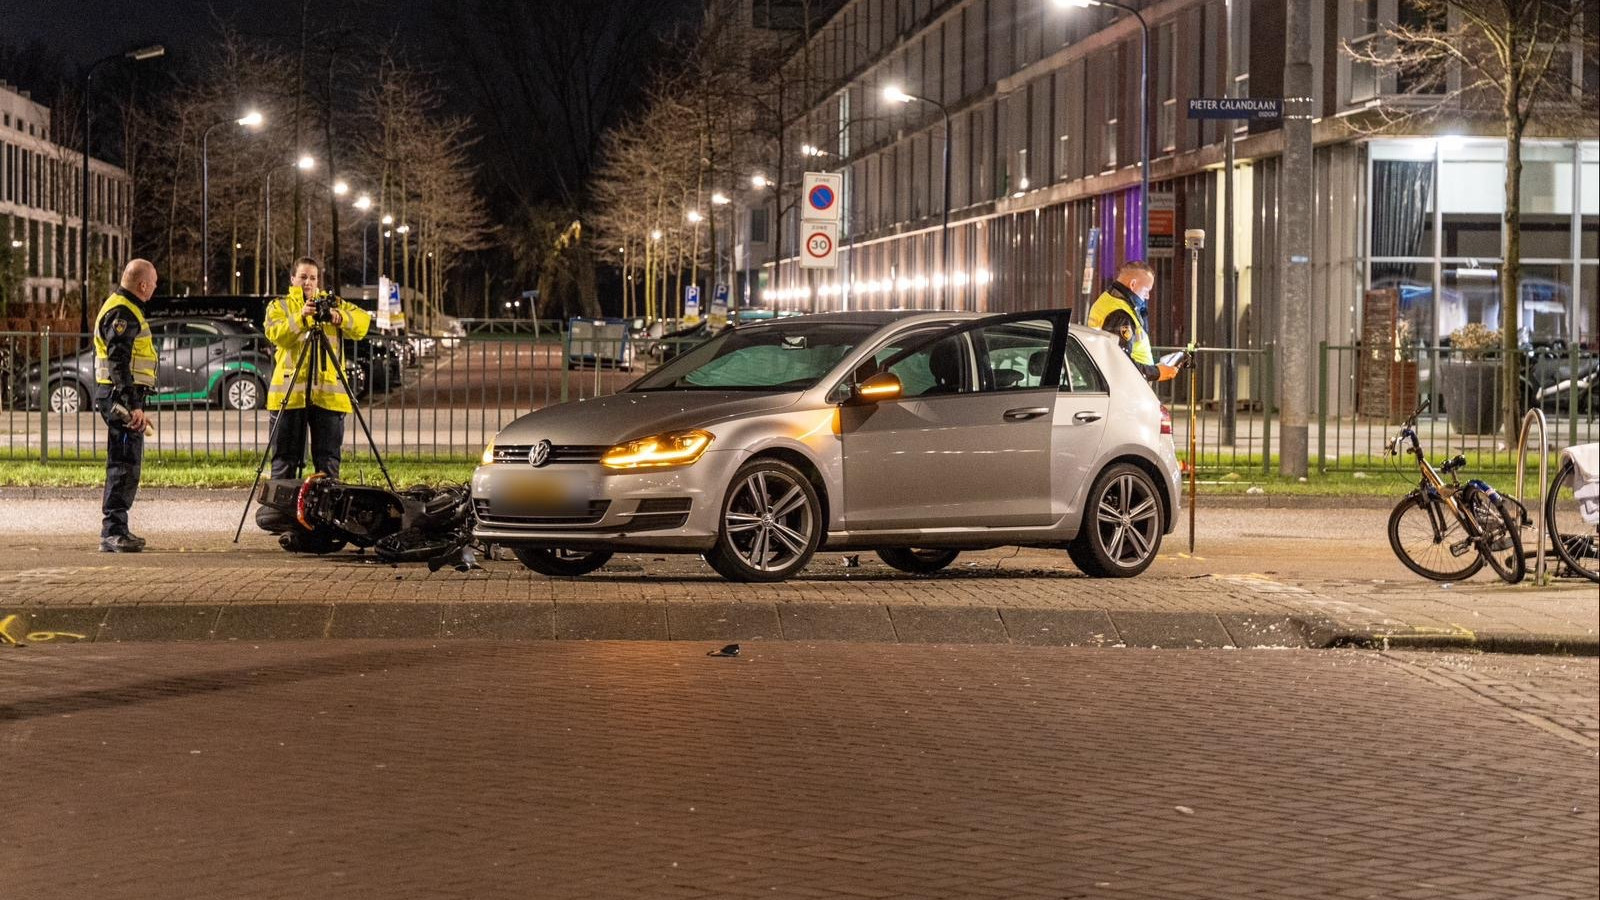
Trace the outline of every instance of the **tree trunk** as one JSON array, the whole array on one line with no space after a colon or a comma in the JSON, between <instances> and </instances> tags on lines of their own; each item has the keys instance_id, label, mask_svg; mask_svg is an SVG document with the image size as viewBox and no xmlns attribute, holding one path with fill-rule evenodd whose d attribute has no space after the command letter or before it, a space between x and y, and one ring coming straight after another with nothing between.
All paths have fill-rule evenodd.
<instances>
[{"instance_id":1,"label":"tree trunk","mask_svg":"<svg viewBox=\"0 0 1600 900\"><path fill-rule=\"evenodd\" d=\"M1518 385L1520 358L1518 339L1520 320L1520 182L1522 170L1521 143L1526 124L1518 104L1520 84L1513 80L1507 87L1505 112L1506 140L1505 208L1502 224L1502 252L1500 312L1502 343L1501 381L1503 429L1508 447L1515 447L1520 426L1521 394Z\"/></svg>"}]
</instances>

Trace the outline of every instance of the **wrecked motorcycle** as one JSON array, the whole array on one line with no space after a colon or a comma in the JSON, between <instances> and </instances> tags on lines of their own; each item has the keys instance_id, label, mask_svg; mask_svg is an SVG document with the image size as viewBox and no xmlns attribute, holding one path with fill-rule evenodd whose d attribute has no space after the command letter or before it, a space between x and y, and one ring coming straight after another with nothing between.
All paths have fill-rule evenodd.
<instances>
[{"instance_id":1,"label":"wrecked motorcycle","mask_svg":"<svg viewBox=\"0 0 1600 900\"><path fill-rule=\"evenodd\" d=\"M263 530L279 535L280 546L291 552L322 554L333 553L348 545L373 549L385 563L427 562L433 571L448 565L465 569L474 566L471 548L474 513L467 485L436 487L418 485L397 492L374 486L343 483L319 473L305 480L275 479L262 482L256 521Z\"/></svg>"}]
</instances>

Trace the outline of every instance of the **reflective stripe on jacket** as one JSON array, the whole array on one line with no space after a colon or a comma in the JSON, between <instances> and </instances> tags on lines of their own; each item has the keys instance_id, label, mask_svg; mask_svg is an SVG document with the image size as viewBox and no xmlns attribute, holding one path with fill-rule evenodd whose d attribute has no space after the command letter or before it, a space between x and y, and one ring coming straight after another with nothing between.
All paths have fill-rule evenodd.
<instances>
[{"instance_id":1,"label":"reflective stripe on jacket","mask_svg":"<svg viewBox=\"0 0 1600 900\"><path fill-rule=\"evenodd\" d=\"M95 379L98 384L114 385L112 366L109 356L109 347L101 333L101 322L108 312L118 308L125 308L131 311L140 327L133 340L130 370L135 385L153 389L156 382L158 358L152 339L152 332L139 306L118 293L114 293L105 301L96 317L93 337L95 353Z\"/></svg>"},{"instance_id":2,"label":"reflective stripe on jacket","mask_svg":"<svg viewBox=\"0 0 1600 900\"><path fill-rule=\"evenodd\" d=\"M1086 322L1092 328L1101 329L1105 321L1113 312L1122 311L1135 323L1135 333L1130 342L1129 353L1133 361L1142 365L1154 365L1155 361L1142 319L1130 304L1126 300L1110 291L1106 291L1100 295L1090 309Z\"/></svg>"},{"instance_id":3,"label":"reflective stripe on jacket","mask_svg":"<svg viewBox=\"0 0 1600 900\"><path fill-rule=\"evenodd\" d=\"M273 300L268 304L263 331L275 346L273 375L268 388L267 410L298 409L305 407L308 366L302 365L296 369L314 326L300 313L306 301L297 287L287 295ZM341 377L344 360L343 339L359 340L364 338L370 326L371 315L345 300L339 300L336 307L343 317L341 326L324 323L320 327L333 354L322 358L315 377L310 382L311 403L315 406L337 412L349 413L354 409Z\"/></svg>"}]
</instances>

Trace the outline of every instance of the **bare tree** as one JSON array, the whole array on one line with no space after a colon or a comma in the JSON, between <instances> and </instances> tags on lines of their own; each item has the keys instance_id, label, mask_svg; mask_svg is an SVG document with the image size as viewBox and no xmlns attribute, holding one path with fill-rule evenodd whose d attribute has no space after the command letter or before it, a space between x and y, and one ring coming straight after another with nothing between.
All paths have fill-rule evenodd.
<instances>
[{"instance_id":1,"label":"bare tree","mask_svg":"<svg viewBox=\"0 0 1600 900\"><path fill-rule=\"evenodd\" d=\"M1501 381L1503 426L1509 444L1516 441L1520 417L1518 326L1520 320L1522 140L1532 124L1542 122L1556 131L1571 129L1575 135L1592 136L1596 131L1595 97L1585 94L1580 70L1595 59L1596 0L1401 0L1402 20L1387 26L1374 46L1356 49L1347 42L1344 50L1356 61L1370 64L1401 79L1410 93L1432 96L1432 101L1410 110L1383 114L1382 122L1390 128L1402 128L1418 119L1457 113L1470 118L1497 119L1506 142L1500 312L1502 327Z\"/></svg>"}]
</instances>

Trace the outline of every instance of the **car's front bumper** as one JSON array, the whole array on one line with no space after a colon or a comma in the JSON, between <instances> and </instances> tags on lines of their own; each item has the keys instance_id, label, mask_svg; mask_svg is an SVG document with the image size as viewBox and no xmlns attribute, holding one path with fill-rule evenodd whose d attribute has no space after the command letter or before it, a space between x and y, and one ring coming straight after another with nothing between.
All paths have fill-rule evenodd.
<instances>
[{"instance_id":1,"label":"car's front bumper","mask_svg":"<svg viewBox=\"0 0 1600 900\"><path fill-rule=\"evenodd\" d=\"M480 541L516 546L624 549L628 548L699 551L710 549L720 529L719 513L724 491L746 454L742 450L709 451L690 466L615 472L594 464L552 464L545 469L576 481L588 502L587 510L569 515L526 516L500 514L496 503L515 482L541 471L520 463L500 463L476 468L472 480L472 494L477 520L473 534Z\"/></svg>"}]
</instances>

